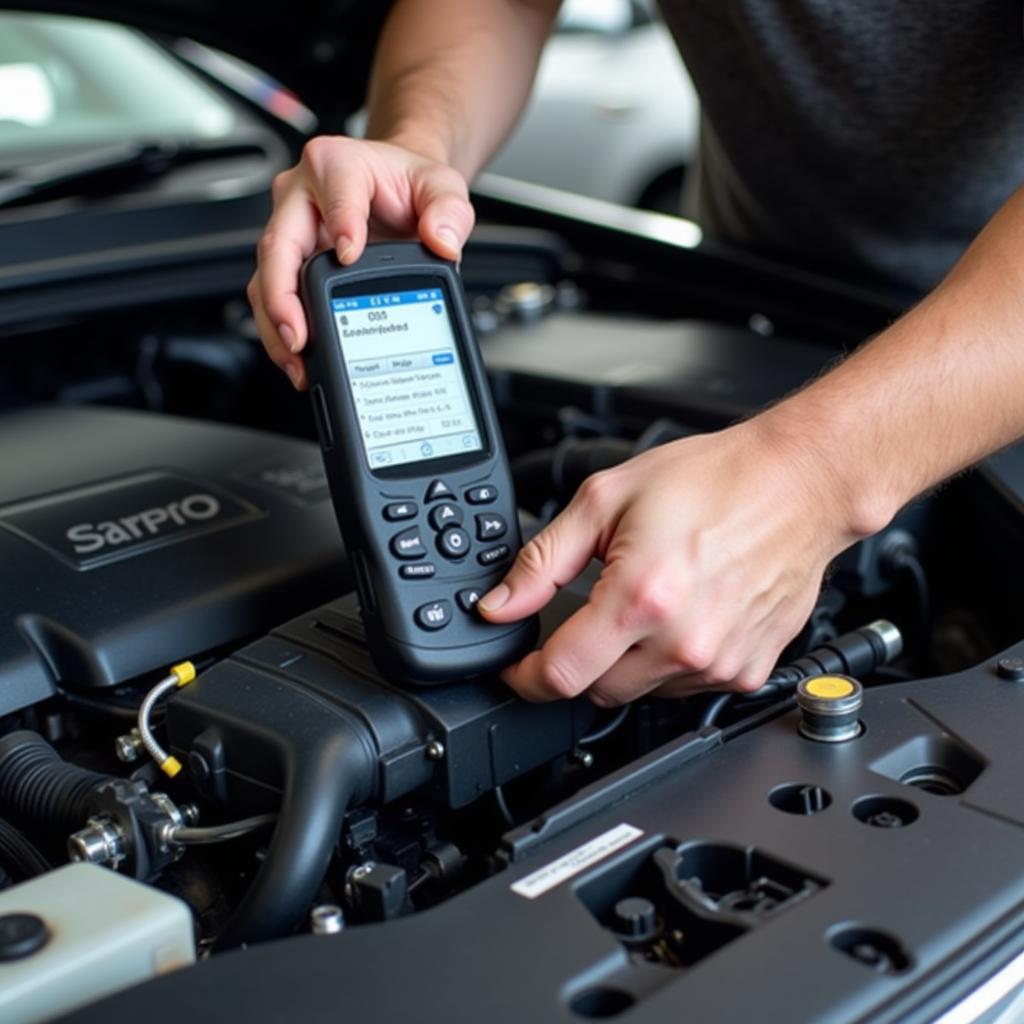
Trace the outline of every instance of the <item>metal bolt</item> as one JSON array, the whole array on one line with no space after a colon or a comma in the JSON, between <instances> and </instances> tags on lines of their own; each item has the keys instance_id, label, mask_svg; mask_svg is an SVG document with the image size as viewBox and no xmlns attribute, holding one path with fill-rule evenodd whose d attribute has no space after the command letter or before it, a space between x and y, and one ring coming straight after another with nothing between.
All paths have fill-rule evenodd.
<instances>
[{"instance_id":1,"label":"metal bolt","mask_svg":"<svg viewBox=\"0 0 1024 1024\"><path fill-rule=\"evenodd\" d=\"M124 835L113 820L105 817L88 818L87 826L68 837L67 847L69 859L76 862L92 863L116 869L126 855Z\"/></svg>"},{"instance_id":2,"label":"metal bolt","mask_svg":"<svg viewBox=\"0 0 1024 1024\"><path fill-rule=\"evenodd\" d=\"M899 828L905 825L904 820L897 814L891 811L881 811L872 816L867 819L867 823L875 827L884 828Z\"/></svg>"},{"instance_id":3,"label":"metal bolt","mask_svg":"<svg viewBox=\"0 0 1024 1024\"><path fill-rule=\"evenodd\" d=\"M591 752L581 748L574 749L571 755L573 760L581 767L585 769L591 768L594 763L594 757Z\"/></svg>"},{"instance_id":4,"label":"metal bolt","mask_svg":"<svg viewBox=\"0 0 1024 1024\"><path fill-rule=\"evenodd\" d=\"M161 852L168 853L174 848L176 858L180 858L184 852L184 846L178 843L175 837L176 831L187 824L184 808L179 808L166 794L157 792L150 794L150 801L165 817L165 821L158 827L157 832Z\"/></svg>"},{"instance_id":5,"label":"metal bolt","mask_svg":"<svg viewBox=\"0 0 1024 1024\"><path fill-rule=\"evenodd\" d=\"M188 803L180 806L179 810L184 823L188 826L194 826L198 824L200 817L199 807L193 803Z\"/></svg>"},{"instance_id":6,"label":"metal bolt","mask_svg":"<svg viewBox=\"0 0 1024 1024\"><path fill-rule=\"evenodd\" d=\"M354 888L353 883L361 880L367 876L375 866L375 862L371 861L366 861L359 865L350 868L346 874L346 878L344 886L344 894L347 900L351 901L354 896Z\"/></svg>"},{"instance_id":7,"label":"metal bolt","mask_svg":"<svg viewBox=\"0 0 1024 1024\"><path fill-rule=\"evenodd\" d=\"M133 763L138 760L145 748L138 730L133 728L129 733L118 736L115 741L115 752L118 759L124 763Z\"/></svg>"},{"instance_id":8,"label":"metal bolt","mask_svg":"<svg viewBox=\"0 0 1024 1024\"><path fill-rule=\"evenodd\" d=\"M1002 679L1013 682L1024 682L1024 658L1018 657L1004 657L999 660L996 667L998 676Z\"/></svg>"},{"instance_id":9,"label":"metal bolt","mask_svg":"<svg viewBox=\"0 0 1024 1024\"><path fill-rule=\"evenodd\" d=\"M446 751L444 745L439 741L435 740L428 743L426 750L426 756L433 761L442 760L445 756Z\"/></svg>"},{"instance_id":10,"label":"metal bolt","mask_svg":"<svg viewBox=\"0 0 1024 1024\"><path fill-rule=\"evenodd\" d=\"M325 935L336 934L344 930L345 922L343 912L340 906L332 904L323 904L313 908L310 915L310 924L312 933L316 935Z\"/></svg>"},{"instance_id":11,"label":"metal bolt","mask_svg":"<svg viewBox=\"0 0 1024 1024\"><path fill-rule=\"evenodd\" d=\"M368 876L375 866L375 862L368 861L353 868L351 872L351 876L352 880L359 881Z\"/></svg>"},{"instance_id":12,"label":"metal bolt","mask_svg":"<svg viewBox=\"0 0 1024 1024\"><path fill-rule=\"evenodd\" d=\"M550 309L554 302L556 295L555 289L551 285L527 281L505 286L499 294L497 304L501 309L506 310L523 322L534 322Z\"/></svg>"},{"instance_id":13,"label":"metal bolt","mask_svg":"<svg viewBox=\"0 0 1024 1024\"><path fill-rule=\"evenodd\" d=\"M885 953L869 942L864 942L853 946L850 952L853 957L864 964L881 972L889 972L892 967L892 960Z\"/></svg>"}]
</instances>

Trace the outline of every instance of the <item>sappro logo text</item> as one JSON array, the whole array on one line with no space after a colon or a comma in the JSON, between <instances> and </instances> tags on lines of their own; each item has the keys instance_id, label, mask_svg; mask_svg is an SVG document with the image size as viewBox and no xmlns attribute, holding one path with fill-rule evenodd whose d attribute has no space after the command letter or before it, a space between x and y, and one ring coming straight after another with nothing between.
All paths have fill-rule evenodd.
<instances>
[{"instance_id":1,"label":"sappro logo text","mask_svg":"<svg viewBox=\"0 0 1024 1024\"><path fill-rule=\"evenodd\" d=\"M81 555L93 554L102 550L152 538L181 527L214 519L221 513L221 505L217 498L207 493L194 493L179 500L114 519L109 519L94 523L86 522L77 523L66 530L66 537L73 545L75 553Z\"/></svg>"}]
</instances>

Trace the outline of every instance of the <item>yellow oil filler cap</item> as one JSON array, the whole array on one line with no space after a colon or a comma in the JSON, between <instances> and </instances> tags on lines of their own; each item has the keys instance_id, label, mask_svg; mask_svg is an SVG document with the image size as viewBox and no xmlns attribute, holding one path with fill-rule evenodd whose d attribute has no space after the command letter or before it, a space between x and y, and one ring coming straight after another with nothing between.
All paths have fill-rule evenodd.
<instances>
[{"instance_id":1,"label":"yellow oil filler cap","mask_svg":"<svg viewBox=\"0 0 1024 1024\"><path fill-rule=\"evenodd\" d=\"M825 675L808 678L800 682L796 690L797 702L802 714L799 728L803 737L820 742L836 743L850 740L861 734L862 728L858 715L863 703L863 689L860 683L851 677L839 675Z\"/></svg>"}]
</instances>

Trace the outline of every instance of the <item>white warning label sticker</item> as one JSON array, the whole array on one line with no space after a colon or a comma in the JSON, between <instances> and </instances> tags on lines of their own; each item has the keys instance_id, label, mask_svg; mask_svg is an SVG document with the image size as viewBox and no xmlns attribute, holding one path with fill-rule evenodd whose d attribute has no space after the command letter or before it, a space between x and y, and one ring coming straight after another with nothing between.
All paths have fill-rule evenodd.
<instances>
[{"instance_id":1,"label":"white warning label sticker","mask_svg":"<svg viewBox=\"0 0 1024 1024\"><path fill-rule=\"evenodd\" d=\"M535 899L565 881L573 877L603 858L624 847L643 834L642 830L628 824L623 823L605 832L511 885L511 891L527 899Z\"/></svg>"}]
</instances>

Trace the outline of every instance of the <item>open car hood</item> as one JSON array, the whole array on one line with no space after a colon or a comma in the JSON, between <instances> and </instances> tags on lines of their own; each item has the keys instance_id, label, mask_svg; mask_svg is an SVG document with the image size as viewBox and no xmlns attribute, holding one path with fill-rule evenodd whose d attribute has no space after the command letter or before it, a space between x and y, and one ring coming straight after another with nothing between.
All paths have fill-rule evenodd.
<instances>
[{"instance_id":1,"label":"open car hood","mask_svg":"<svg viewBox=\"0 0 1024 1024\"><path fill-rule=\"evenodd\" d=\"M186 37L227 52L256 66L295 92L317 116L323 131L339 130L345 118L361 105L377 37L393 0L293 0L286 4L259 5L203 0L144 0L140 2L93 0L16 0L8 9L64 14L116 22L171 38Z\"/></svg>"}]
</instances>

